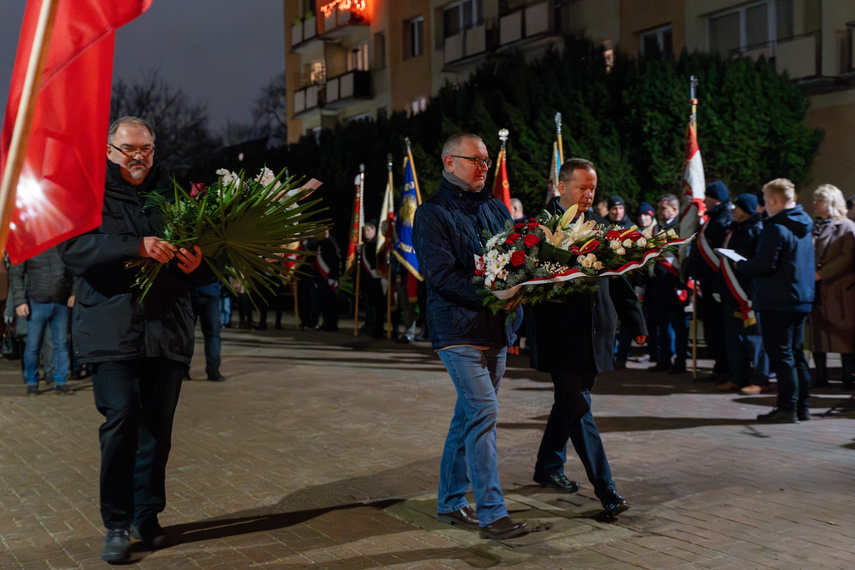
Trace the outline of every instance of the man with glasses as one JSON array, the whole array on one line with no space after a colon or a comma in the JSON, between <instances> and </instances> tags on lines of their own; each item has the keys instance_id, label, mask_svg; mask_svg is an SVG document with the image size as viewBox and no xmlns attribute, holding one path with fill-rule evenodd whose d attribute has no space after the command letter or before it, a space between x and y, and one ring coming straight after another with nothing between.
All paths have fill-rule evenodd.
<instances>
[{"instance_id":1,"label":"man with glasses","mask_svg":"<svg viewBox=\"0 0 855 570\"><path fill-rule=\"evenodd\" d=\"M154 161L155 131L145 120L124 116L111 125L106 149L108 163L101 227L57 246L64 263L81 278L73 311L73 344L79 363L93 365L93 391L97 409L106 418L99 431L101 448L100 500L102 519L107 531L101 555L106 562L115 563L128 560L131 546L130 535L142 540L146 549L168 547L169 541L157 520L165 505L165 470L170 448L173 419L183 376L186 372L194 349L194 322L188 286L212 281L210 272L199 268L202 260L198 245L189 251L156 237L160 228L159 211L148 194L159 194L167 198L172 194ZM125 268L125 262L148 257L164 265L154 285L143 299L134 284L135 272Z\"/></svg>"},{"instance_id":2,"label":"man with glasses","mask_svg":"<svg viewBox=\"0 0 855 570\"><path fill-rule=\"evenodd\" d=\"M458 396L442 456L437 506L437 519L442 522L480 530L482 537L500 540L523 535L529 531L525 523L511 520L504 502L498 471L496 432L498 409L497 391L505 369L507 349L514 341L514 332L503 327L503 317L483 307L475 285L471 281L475 270L474 257L485 243L484 232L498 234L512 217L506 207L485 188L487 174L492 162L481 139L474 134L457 134L448 139L442 150L443 171L438 191L416 210L414 221L414 246L427 291L427 318L432 344L452 378ZM471 483L477 510L469 506L465 496Z\"/></svg>"}]
</instances>

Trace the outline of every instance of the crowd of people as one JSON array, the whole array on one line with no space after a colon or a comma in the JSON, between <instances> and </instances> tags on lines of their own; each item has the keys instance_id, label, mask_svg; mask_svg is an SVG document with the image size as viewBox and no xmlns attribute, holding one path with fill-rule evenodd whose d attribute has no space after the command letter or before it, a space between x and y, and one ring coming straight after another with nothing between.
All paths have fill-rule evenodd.
<instances>
[{"instance_id":1,"label":"crowd of people","mask_svg":"<svg viewBox=\"0 0 855 570\"><path fill-rule=\"evenodd\" d=\"M855 390L855 229L853 201L832 185L820 185L812 194L813 217L798 203L795 186L787 179L772 180L759 191L732 196L722 180L706 185L704 221L689 251L669 253L628 277L598 280L595 292L564 294L518 312L511 321L486 309L472 280L475 260L489 234L501 233L508 221L524 219L523 204L514 198L511 212L485 188L491 162L484 142L476 134L457 134L444 143L439 189L414 212L413 243L423 282L393 257L379 255L377 241L387 228L372 221L365 224L357 257L365 334L405 342L428 338L448 373L457 396L441 458L436 515L439 521L478 530L483 537L502 541L533 531L529 523L510 518L499 479L497 441L498 393L508 356L523 335L533 368L551 375L554 401L534 461L532 481L560 493L575 493L580 485L565 475L568 443L572 444L607 518L617 517L630 504L619 494L592 411L591 393L599 373L625 367L634 347L653 372L688 374L690 316L695 312L703 324L705 347L715 366L708 377L719 390L755 394L769 392L772 378L777 386L777 406L758 421L793 424L810 419L810 390L840 379L843 389ZM204 337L206 379L221 382L220 328L231 325L231 298L202 261L200 248L185 249L157 237L161 223L151 195L170 191L155 162L155 131L145 120L124 116L111 125L107 141L107 168L102 225L10 269L5 323L15 320L27 330L21 365L28 394L37 395L40 366L59 394L67 394L69 376L91 373L96 408L105 418L98 432L101 446L100 509L106 532L101 557L112 564L128 560L133 536L152 550L171 544L157 518L166 505L165 478L174 415L183 379L188 378L197 318ZM267 306L275 310L275 328L281 328L285 293L296 295L298 328L338 331L337 291L343 273L340 249L328 232L301 245L317 255L282 260L289 271L299 265L300 273L290 290L276 286L260 304L257 321L245 292L233 282L240 326L267 329ZM681 199L670 192L631 211L625 198L615 194L595 202L599 174L592 161L572 157L558 170L558 194L545 208L558 216L574 207L579 218L622 228L673 230L680 224ZM165 267L146 296L141 299L125 261L149 257ZM831 378L827 353L841 354L842 376ZM811 375L805 349L812 353L815 373ZM466 499L471 488L474 508Z\"/></svg>"}]
</instances>

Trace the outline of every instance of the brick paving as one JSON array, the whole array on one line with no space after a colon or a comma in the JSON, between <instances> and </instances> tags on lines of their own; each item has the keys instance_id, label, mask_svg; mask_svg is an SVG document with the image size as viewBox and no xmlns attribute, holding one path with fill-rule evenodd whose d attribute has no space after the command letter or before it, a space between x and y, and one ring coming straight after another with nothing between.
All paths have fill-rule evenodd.
<instances>
[{"instance_id":1,"label":"brick paving","mask_svg":"<svg viewBox=\"0 0 855 570\"><path fill-rule=\"evenodd\" d=\"M561 495L533 485L530 478L538 442L552 401L549 378L527 368L527 357L511 357L500 395L499 452L502 483L512 515L552 528L503 543L480 539L475 532L437 523L434 516L439 457L455 397L449 379L427 343L405 345L354 336L346 320L341 332L224 330L223 369L227 382L187 381L182 389L168 474L168 505L160 520L178 544L153 554L136 545L130 568L492 568L855 568L855 500L851 491L855 468L855 409L836 383L814 395L814 419L799 425L758 425L752 419L774 403L774 395L747 396L715 393L710 384L644 370L647 365L632 363L627 370L602 375L595 389L594 409L619 489L633 506L614 523L606 521L576 458L568 460L567 475L583 482L578 494ZM73 395L62 397L46 389L40 396L25 398L19 362L0 359L0 568L106 568L99 555L103 534L97 504L99 414L94 408L89 380L72 381ZM191 376L204 379L203 347L199 341Z\"/></svg>"}]
</instances>

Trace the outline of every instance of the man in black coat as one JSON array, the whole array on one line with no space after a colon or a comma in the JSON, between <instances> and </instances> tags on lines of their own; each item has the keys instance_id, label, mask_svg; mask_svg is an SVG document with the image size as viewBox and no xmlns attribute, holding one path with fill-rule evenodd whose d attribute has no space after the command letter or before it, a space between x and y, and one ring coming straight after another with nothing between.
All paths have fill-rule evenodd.
<instances>
[{"instance_id":1,"label":"man in black coat","mask_svg":"<svg viewBox=\"0 0 855 570\"><path fill-rule=\"evenodd\" d=\"M568 438L572 443L609 518L628 508L627 502L617 493L603 445L591 412L590 392L599 372L613 370L613 354L616 325L616 313L639 344L645 343L647 333L638 298L625 278L597 280L598 290L591 294L569 294L534 306L534 343L531 364L540 371L550 373L554 386L554 402L539 449L533 481L561 492L572 493L578 489L578 484L563 475ZM560 215L576 203L580 215L604 225L607 221L590 210L597 184L597 175L593 163L584 159L574 158L565 162L560 169L558 188L561 196L554 198L546 207L551 213Z\"/></svg>"},{"instance_id":2,"label":"man in black coat","mask_svg":"<svg viewBox=\"0 0 855 570\"><path fill-rule=\"evenodd\" d=\"M134 117L122 117L110 126L107 148L108 166L101 227L57 246L64 263L81 279L72 317L73 343L78 362L93 365L93 391L97 409L106 418L99 431L101 448L100 498L102 520L107 530L101 558L110 563L124 562L129 557L131 532L149 549L166 547L169 542L156 517L165 507L165 470L170 449L173 420L182 381L194 351L194 323L189 286L211 280L210 272L198 269L203 258L197 245L192 252L156 237L160 226L159 211L146 193L170 195L154 164L155 133L149 123ZM164 266L143 300L134 284L136 272L125 267L125 262L149 257Z\"/></svg>"}]
</instances>

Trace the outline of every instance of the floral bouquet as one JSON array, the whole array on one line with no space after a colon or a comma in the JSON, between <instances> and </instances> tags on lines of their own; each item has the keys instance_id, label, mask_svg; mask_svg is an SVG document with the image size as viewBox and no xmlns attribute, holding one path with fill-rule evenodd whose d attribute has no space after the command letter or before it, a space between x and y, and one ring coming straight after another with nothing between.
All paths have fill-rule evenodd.
<instances>
[{"instance_id":1,"label":"floral bouquet","mask_svg":"<svg viewBox=\"0 0 855 570\"><path fill-rule=\"evenodd\" d=\"M314 179L298 188L293 177L282 180L284 171L277 176L269 168L264 168L253 180L246 179L243 172L237 174L224 169L217 170L218 181L209 187L194 184L190 194L175 184L174 202L159 194L149 194L150 198L160 210L163 227L161 237L172 244L189 249L196 245L201 248L203 259L219 280L232 290L229 278L236 279L250 295L264 289L272 292L276 283L287 283L292 275L290 271L283 272L279 261L288 254L310 255L314 253L298 249L300 242L308 237L322 237L328 220L310 220L326 208L317 208L320 200L304 201L321 183ZM146 295L164 265L149 258L142 258L126 263L126 267L138 269L136 284Z\"/></svg>"},{"instance_id":2,"label":"floral bouquet","mask_svg":"<svg viewBox=\"0 0 855 570\"><path fill-rule=\"evenodd\" d=\"M581 215L576 222L572 222L577 213L577 205L573 205L561 216L554 216L544 211L540 215L515 224L508 222L506 229L489 239L479 255L475 256L475 275L472 281L483 288L485 298L483 303L497 315L501 310L512 311L522 304L533 305L555 296L573 293L591 293L597 289L595 278L614 277L643 267L654 258L683 244L690 242L693 237L680 239L674 230L663 231L654 235L651 228L639 231L635 225L629 229L599 225L593 220L585 221Z\"/></svg>"}]
</instances>

